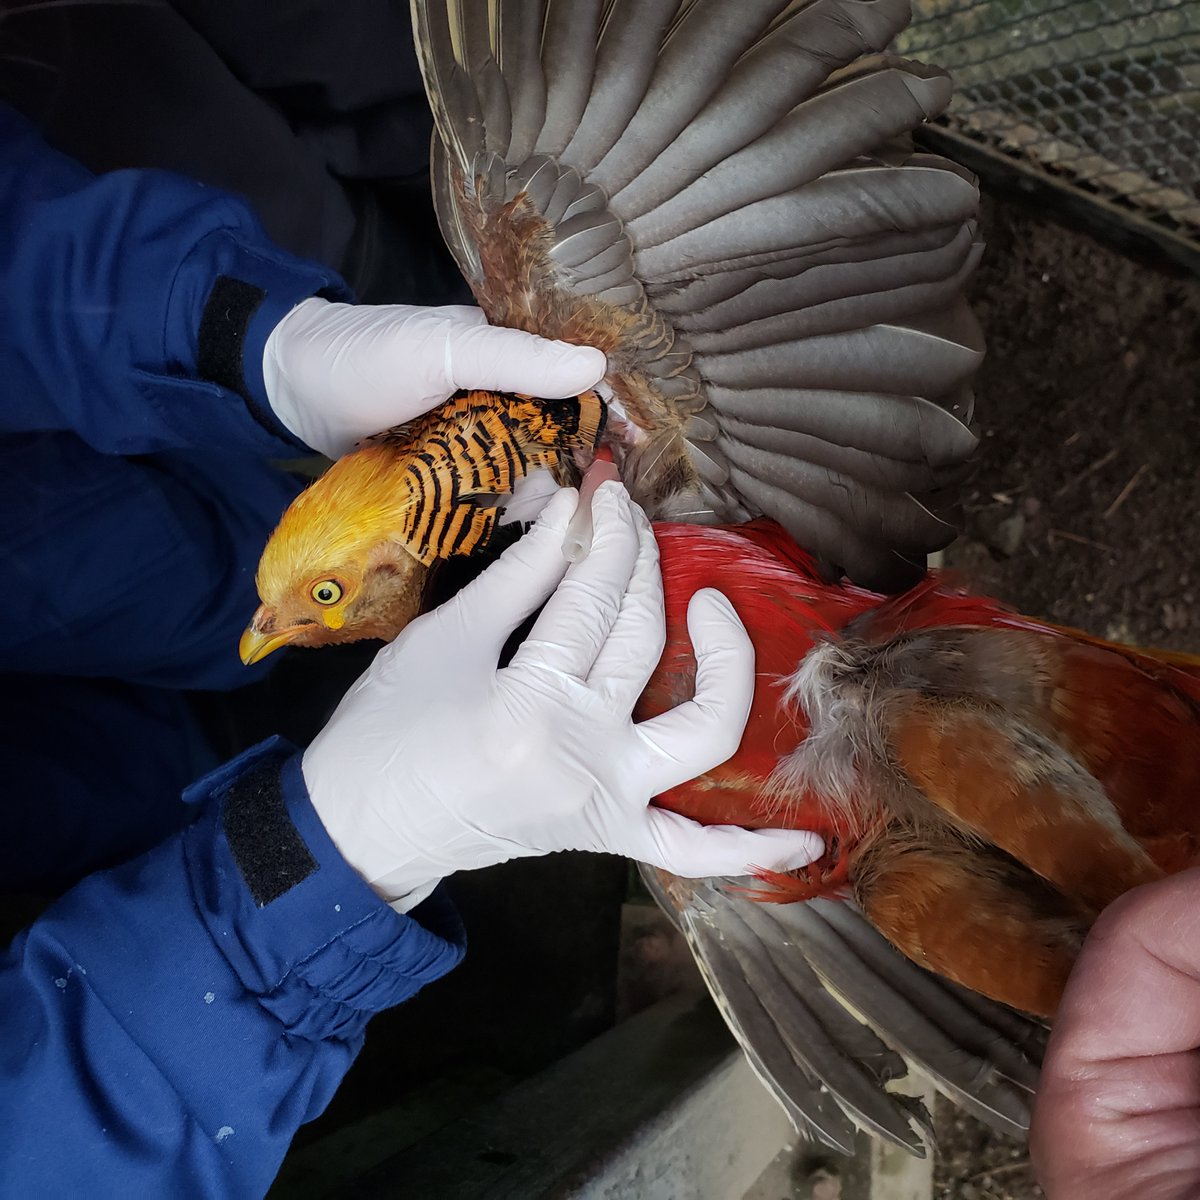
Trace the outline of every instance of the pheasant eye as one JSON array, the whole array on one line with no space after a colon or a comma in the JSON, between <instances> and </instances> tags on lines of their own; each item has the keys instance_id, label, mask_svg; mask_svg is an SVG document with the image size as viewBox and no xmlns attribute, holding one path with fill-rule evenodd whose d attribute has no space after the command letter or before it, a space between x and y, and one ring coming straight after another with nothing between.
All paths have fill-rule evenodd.
<instances>
[{"instance_id":1,"label":"pheasant eye","mask_svg":"<svg viewBox=\"0 0 1200 1200\"><path fill-rule=\"evenodd\" d=\"M343 596L344 590L340 584L334 580L324 580L313 585L310 595L318 603L326 606L336 604Z\"/></svg>"}]
</instances>

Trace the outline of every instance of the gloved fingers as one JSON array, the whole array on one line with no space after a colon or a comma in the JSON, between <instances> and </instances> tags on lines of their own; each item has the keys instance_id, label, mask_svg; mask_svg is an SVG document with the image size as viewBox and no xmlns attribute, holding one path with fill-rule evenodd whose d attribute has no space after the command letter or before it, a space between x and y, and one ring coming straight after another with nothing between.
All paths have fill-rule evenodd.
<instances>
[{"instance_id":1,"label":"gloved fingers","mask_svg":"<svg viewBox=\"0 0 1200 1200\"><path fill-rule=\"evenodd\" d=\"M646 810L647 850L642 860L685 878L748 875L757 870L786 871L797 869L815 861L824 851L824 841L818 834L807 831L768 830L748 830L729 825L703 826L669 810L651 807Z\"/></svg>"},{"instance_id":2,"label":"gloved fingers","mask_svg":"<svg viewBox=\"0 0 1200 1200\"><path fill-rule=\"evenodd\" d=\"M666 639L663 589L658 549L649 521L636 505L631 505L639 535L639 549L632 576L615 622L588 675L588 685L608 697L614 706L627 713L632 710L661 658Z\"/></svg>"},{"instance_id":3,"label":"gloved fingers","mask_svg":"<svg viewBox=\"0 0 1200 1200\"><path fill-rule=\"evenodd\" d=\"M505 503L499 526L505 526L510 524L532 522L540 514L549 500L561 490L551 471L545 468L536 468L517 481L510 499Z\"/></svg>"},{"instance_id":4,"label":"gloved fingers","mask_svg":"<svg viewBox=\"0 0 1200 1200\"><path fill-rule=\"evenodd\" d=\"M603 484L593 498L594 537L591 551L583 561L572 564L535 623L533 629L514 655L511 666L514 670L532 668L586 680L619 615L638 558L639 538L631 500L620 483Z\"/></svg>"},{"instance_id":5,"label":"gloved fingers","mask_svg":"<svg viewBox=\"0 0 1200 1200\"><path fill-rule=\"evenodd\" d=\"M486 314L477 305L447 305L428 308L424 311L435 316L442 317L456 324L472 326L483 326L487 324ZM422 311L410 309L409 311Z\"/></svg>"},{"instance_id":6,"label":"gloved fingers","mask_svg":"<svg viewBox=\"0 0 1200 1200\"><path fill-rule=\"evenodd\" d=\"M481 310L472 306L451 306L440 309L402 305L368 306L329 302L313 296L298 304L275 326L263 350L263 382L271 408L285 426L308 445L334 458L346 452L361 438L417 417L445 400L454 388L447 378L448 344L455 331L469 331L486 321Z\"/></svg>"},{"instance_id":7,"label":"gloved fingers","mask_svg":"<svg viewBox=\"0 0 1200 1200\"><path fill-rule=\"evenodd\" d=\"M516 329L481 325L452 330L447 338L445 353L446 378L452 388L478 389L520 393L549 398L575 396L593 387L604 375L607 365L605 354L595 348L548 340Z\"/></svg>"},{"instance_id":8,"label":"gloved fingers","mask_svg":"<svg viewBox=\"0 0 1200 1200\"><path fill-rule=\"evenodd\" d=\"M754 696L754 650L750 638L727 597L712 589L704 589L693 595L686 614L697 663L695 698L636 727L648 750L649 791L656 796L717 766L734 755L738 749Z\"/></svg>"},{"instance_id":9,"label":"gloved fingers","mask_svg":"<svg viewBox=\"0 0 1200 1200\"><path fill-rule=\"evenodd\" d=\"M441 628L461 646L477 647L493 670L505 641L517 626L546 601L560 584L568 566L561 549L562 539L579 498L575 489L565 488L552 497L531 529L452 599L435 610Z\"/></svg>"}]
</instances>

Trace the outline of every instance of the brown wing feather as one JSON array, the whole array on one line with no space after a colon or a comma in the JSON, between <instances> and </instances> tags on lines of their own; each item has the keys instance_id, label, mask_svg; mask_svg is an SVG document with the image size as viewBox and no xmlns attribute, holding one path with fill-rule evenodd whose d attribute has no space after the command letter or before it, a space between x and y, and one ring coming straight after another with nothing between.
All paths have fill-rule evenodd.
<instances>
[{"instance_id":1,"label":"brown wing feather","mask_svg":"<svg viewBox=\"0 0 1200 1200\"><path fill-rule=\"evenodd\" d=\"M897 708L887 728L888 745L905 777L953 826L968 835L997 847L1050 883L1093 916L1124 891L1159 877L1161 873L1136 839L1122 827L1119 814L1101 785L1062 747L1006 713L994 710L981 712L968 705L920 700Z\"/></svg>"},{"instance_id":2,"label":"brown wing feather","mask_svg":"<svg viewBox=\"0 0 1200 1200\"><path fill-rule=\"evenodd\" d=\"M1067 747L1101 783L1125 829L1142 843L1163 869L1171 872L1192 865L1200 855L1200 663L1189 656L1146 652L1087 638L1061 638L1053 642L1053 657L1057 670L1047 717Z\"/></svg>"},{"instance_id":3,"label":"brown wing feather","mask_svg":"<svg viewBox=\"0 0 1200 1200\"><path fill-rule=\"evenodd\" d=\"M1089 923L1088 918L1023 865L984 846L951 837L917 836L910 830L893 825L863 849L855 868L854 897L872 924L914 962L968 988L1020 1010L1043 1017L1052 1017Z\"/></svg>"},{"instance_id":4,"label":"brown wing feather","mask_svg":"<svg viewBox=\"0 0 1200 1200\"><path fill-rule=\"evenodd\" d=\"M849 877L863 909L906 954L995 999L1046 1014L1045 998L1056 995L1073 952L1070 939L1050 938L1056 949L1049 959L1034 950L1066 912L1076 933L1084 931L1103 907L1127 890L1193 863L1200 852L1200 703L1193 696L1195 677L1179 659L1168 663L1133 649L999 615L1000 625L919 629L874 642L849 638L819 646L808 656L792 690L808 710L812 734L792 755L787 776L799 781L853 782L833 800L886 823L886 833L871 835L853 851ZM983 952L993 939L994 962Z\"/></svg>"}]
</instances>

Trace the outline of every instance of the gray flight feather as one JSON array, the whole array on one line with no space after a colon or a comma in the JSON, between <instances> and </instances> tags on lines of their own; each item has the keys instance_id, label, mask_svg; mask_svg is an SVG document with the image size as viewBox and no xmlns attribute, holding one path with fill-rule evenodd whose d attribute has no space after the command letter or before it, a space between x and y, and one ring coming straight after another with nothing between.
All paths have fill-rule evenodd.
<instances>
[{"instance_id":1,"label":"gray flight feather","mask_svg":"<svg viewBox=\"0 0 1200 1200\"><path fill-rule=\"evenodd\" d=\"M978 204L977 190L954 173L930 168L896 170L889 167L862 166L836 171L797 188L750 203L738 212L723 215L654 246L638 246L638 268L643 277L652 281L685 278L699 265L724 262L844 239L849 241L887 231L923 228L974 219Z\"/></svg>"},{"instance_id":2,"label":"gray flight feather","mask_svg":"<svg viewBox=\"0 0 1200 1200\"><path fill-rule=\"evenodd\" d=\"M601 290L610 284L623 283L633 277L632 249L626 240L620 239L614 242L607 242L594 256L572 266L573 290L578 294L587 294L587 289L580 285L595 279L598 285L594 290Z\"/></svg>"},{"instance_id":3,"label":"gray flight feather","mask_svg":"<svg viewBox=\"0 0 1200 1200\"><path fill-rule=\"evenodd\" d=\"M894 260L941 254L950 246L956 246L958 259L969 253L975 234L975 222L965 222L909 232L876 235L849 243L843 241L777 254L753 267L722 264L718 269L673 283L651 285L649 289L659 310L670 315L677 324L685 320L701 321L709 308L742 295L759 283L768 286L774 281L806 281L784 286L809 287L808 279L823 279L826 267L834 273L847 272L848 280L840 294L851 294L850 281L857 268L866 275L856 291L869 290L874 271L878 270L884 286L896 286ZM830 298L839 289L823 283L814 293L811 303ZM942 278L954 266L942 260L936 275ZM808 302L802 291L798 298L798 307ZM914 274L915 279L926 277L923 269Z\"/></svg>"},{"instance_id":4,"label":"gray flight feather","mask_svg":"<svg viewBox=\"0 0 1200 1200\"><path fill-rule=\"evenodd\" d=\"M505 201L510 201L523 192L528 195L534 207L540 212L545 212L560 183L560 174L556 163L551 157L544 155L533 155L525 160L521 167L507 176L505 188Z\"/></svg>"},{"instance_id":5,"label":"gray flight feather","mask_svg":"<svg viewBox=\"0 0 1200 1200\"><path fill-rule=\"evenodd\" d=\"M452 199L453 187L450 174L450 152L442 141L435 137L432 142L430 170L436 213L441 233L459 268L468 282L479 281L483 275L477 246L464 227L461 212Z\"/></svg>"},{"instance_id":6,"label":"gray flight feather","mask_svg":"<svg viewBox=\"0 0 1200 1200\"><path fill-rule=\"evenodd\" d=\"M689 342L699 354L714 354L774 346L793 340L849 331L874 325L901 322L910 314L943 309L959 296L982 251L982 247L971 250L951 276L931 281L911 280L905 286L869 291L785 311L778 314L725 325L710 332L695 329L680 321L680 328L687 332Z\"/></svg>"},{"instance_id":7,"label":"gray flight feather","mask_svg":"<svg viewBox=\"0 0 1200 1200\"><path fill-rule=\"evenodd\" d=\"M567 203L562 215L562 220L568 220L584 212L600 210L608 211L606 199L601 190L592 184L588 183L582 185L577 195Z\"/></svg>"},{"instance_id":8,"label":"gray flight feather","mask_svg":"<svg viewBox=\"0 0 1200 1200\"><path fill-rule=\"evenodd\" d=\"M441 0L441 4L447 9L447 15L458 60L471 77L475 78L478 71L493 58L489 0Z\"/></svg>"},{"instance_id":9,"label":"gray flight feather","mask_svg":"<svg viewBox=\"0 0 1200 1200\"><path fill-rule=\"evenodd\" d=\"M549 252L554 259L563 266L574 267L584 263L609 249L622 235L621 222L605 209L593 209L565 219L556 230L556 239Z\"/></svg>"},{"instance_id":10,"label":"gray flight feather","mask_svg":"<svg viewBox=\"0 0 1200 1200\"><path fill-rule=\"evenodd\" d=\"M730 482L754 509L771 514L797 542L823 561L833 564L866 587L882 591L896 590L913 576L916 558L907 556L868 535L869 531L856 528L831 510L762 479L759 474L734 466L730 473Z\"/></svg>"},{"instance_id":11,"label":"gray flight feather","mask_svg":"<svg viewBox=\"0 0 1200 1200\"><path fill-rule=\"evenodd\" d=\"M605 287L603 291L596 293L597 299L615 307L633 306L641 302L644 295L644 290L640 282Z\"/></svg>"},{"instance_id":12,"label":"gray flight feather","mask_svg":"<svg viewBox=\"0 0 1200 1200\"><path fill-rule=\"evenodd\" d=\"M702 480L711 485L723 485L729 478L729 463L725 454L716 446L708 442L686 441L687 452L690 460Z\"/></svg>"},{"instance_id":13,"label":"gray flight feather","mask_svg":"<svg viewBox=\"0 0 1200 1200\"><path fill-rule=\"evenodd\" d=\"M589 172L609 149L638 108L655 67L663 35L678 5L678 0L614 0L600 40L591 94L577 129L560 157L561 161L585 173Z\"/></svg>"},{"instance_id":14,"label":"gray flight feather","mask_svg":"<svg viewBox=\"0 0 1200 1200\"><path fill-rule=\"evenodd\" d=\"M446 0L412 0L414 38L439 137L459 170L466 171L476 155L483 147L483 119L474 83L455 55L449 10Z\"/></svg>"},{"instance_id":15,"label":"gray flight feather","mask_svg":"<svg viewBox=\"0 0 1200 1200\"><path fill-rule=\"evenodd\" d=\"M943 111L951 96L950 80L939 73L925 79L897 66L856 77L822 92L799 105L753 143L732 154L657 207L629 222L630 232L644 249L659 244L721 216L741 211L757 200L791 191L860 157L882 142Z\"/></svg>"},{"instance_id":16,"label":"gray flight feather","mask_svg":"<svg viewBox=\"0 0 1200 1200\"><path fill-rule=\"evenodd\" d=\"M731 464L762 481L829 512L851 527L864 530L873 540L913 554L921 553L926 545L949 544L956 531L914 500L906 505L896 504L894 496L878 487L828 467L724 437L720 444Z\"/></svg>"},{"instance_id":17,"label":"gray flight feather","mask_svg":"<svg viewBox=\"0 0 1200 1200\"><path fill-rule=\"evenodd\" d=\"M541 50L544 16L541 0L491 0L493 11L493 53L499 65L511 102L511 134L507 150L508 160L519 163L532 154L546 117L546 85L541 62Z\"/></svg>"},{"instance_id":18,"label":"gray flight feather","mask_svg":"<svg viewBox=\"0 0 1200 1200\"><path fill-rule=\"evenodd\" d=\"M741 389L785 386L892 392L907 395L936 396L949 391L982 360L982 347L977 340L965 341L954 336L953 327L942 331L938 325L954 320L950 313L911 319L906 325L888 324L810 337L761 348L698 356L698 365L707 382Z\"/></svg>"},{"instance_id":19,"label":"gray flight feather","mask_svg":"<svg viewBox=\"0 0 1200 1200\"><path fill-rule=\"evenodd\" d=\"M537 137L536 152L558 156L577 128L591 93L600 23L604 0L549 0L542 43L542 63L546 92L545 124Z\"/></svg>"},{"instance_id":20,"label":"gray flight feather","mask_svg":"<svg viewBox=\"0 0 1200 1200\"><path fill-rule=\"evenodd\" d=\"M787 6L790 0L741 0L735 5L726 0L696 0L671 32L664 45L642 105L633 114L617 140L591 174L610 196L616 194L652 163L681 132L722 85L736 61Z\"/></svg>"},{"instance_id":21,"label":"gray flight feather","mask_svg":"<svg viewBox=\"0 0 1200 1200\"><path fill-rule=\"evenodd\" d=\"M959 226L947 243L923 250L864 261L811 265L804 259L788 260L765 269L709 276L682 290L689 300L683 307L673 304L674 323L694 340L696 334L727 329L778 315L802 314L808 309L826 302L961 276L976 264L983 247L976 243L972 225Z\"/></svg>"},{"instance_id":22,"label":"gray flight feather","mask_svg":"<svg viewBox=\"0 0 1200 1200\"><path fill-rule=\"evenodd\" d=\"M685 920L685 934L708 987L721 1014L745 1052L753 1070L783 1106L797 1130L815 1137L831 1148L846 1154L852 1154L855 1124L828 1089L797 1063L768 1007L771 1000L755 989L764 985L762 980L751 982L734 954L728 949L720 935L710 934L702 918Z\"/></svg>"},{"instance_id":23,"label":"gray flight feather","mask_svg":"<svg viewBox=\"0 0 1200 1200\"><path fill-rule=\"evenodd\" d=\"M908 0L817 0L778 25L741 57L716 95L656 159L613 198L628 219L646 213L713 166L769 130L797 104L817 90L834 69L848 64L864 53L882 50L905 25L909 15Z\"/></svg>"},{"instance_id":24,"label":"gray flight feather","mask_svg":"<svg viewBox=\"0 0 1200 1200\"><path fill-rule=\"evenodd\" d=\"M581 176L571 168L560 169L559 183L543 211L548 227L554 231L564 218L568 207L574 206L572 216L577 215L580 198L585 194L584 190L585 186ZM596 188L597 207L606 208L602 197Z\"/></svg>"},{"instance_id":25,"label":"gray flight feather","mask_svg":"<svg viewBox=\"0 0 1200 1200\"><path fill-rule=\"evenodd\" d=\"M470 168L471 183L481 196L490 200L498 200L506 194L507 172L507 164L499 153L488 150L477 155Z\"/></svg>"},{"instance_id":26,"label":"gray flight feather","mask_svg":"<svg viewBox=\"0 0 1200 1200\"><path fill-rule=\"evenodd\" d=\"M836 1105L859 1127L919 1153L922 1144L909 1124L909 1114L892 1103L879 1076L871 1073L858 1058L846 1053L844 1042L851 1039L837 1037L839 1011L816 975L802 960L773 955L770 947L745 919L749 910L730 906L722 914L719 945L730 952L754 996L779 1033L781 1043L801 1071L824 1087L818 1094L823 1108L831 1109ZM875 1038L870 1050L882 1058L887 1051ZM899 1076L903 1063L896 1057L889 1076Z\"/></svg>"},{"instance_id":27,"label":"gray flight feather","mask_svg":"<svg viewBox=\"0 0 1200 1200\"><path fill-rule=\"evenodd\" d=\"M682 908L674 904L651 873L642 869L652 892L676 919L696 958L706 983L723 1016L763 1083L777 1096L797 1129L844 1153L852 1153L855 1128L863 1127L917 1154L924 1154L924 1145L906 1107L895 1102L885 1089L886 1082L903 1073L903 1064L878 1038L843 1010L831 1004L819 979L800 958L794 965L776 960L727 899L709 884L697 883Z\"/></svg>"},{"instance_id":28,"label":"gray flight feather","mask_svg":"<svg viewBox=\"0 0 1200 1200\"><path fill-rule=\"evenodd\" d=\"M471 74L476 84L484 125L486 150L498 156L504 160L508 150L511 134L512 112L508 89L497 62L489 54L471 68Z\"/></svg>"},{"instance_id":29,"label":"gray flight feather","mask_svg":"<svg viewBox=\"0 0 1200 1200\"><path fill-rule=\"evenodd\" d=\"M591 295L602 296L610 303L617 303L612 298L617 291L627 286L632 286L635 292L630 297L630 302L640 294L640 285L630 283L634 278L634 267L630 247L615 248L620 260L618 265L600 274L591 273L594 260L571 272L571 289L576 295L583 296Z\"/></svg>"},{"instance_id":30,"label":"gray flight feather","mask_svg":"<svg viewBox=\"0 0 1200 1200\"><path fill-rule=\"evenodd\" d=\"M979 996L966 1001L964 991L905 960L849 903L818 899L802 906L780 906L777 920L792 936L803 937L807 959L832 988L848 998L874 1027L888 1020L904 1025L904 1043L896 1033L881 1035L929 1075L955 1101L1002 1132L1017 1134L1027 1131L1033 1090L1037 1082L1043 1027L1037 1022Z\"/></svg>"},{"instance_id":31,"label":"gray flight feather","mask_svg":"<svg viewBox=\"0 0 1200 1200\"><path fill-rule=\"evenodd\" d=\"M924 398L866 391L776 388L740 389L709 386L709 399L730 433L749 441L744 431L754 429L805 434L836 448L849 447L871 454L886 455L899 462L926 463L935 471L963 466L977 444L977 438L957 415Z\"/></svg>"},{"instance_id":32,"label":"gray flight feather","mask_svg":"<svg viewBox=\"0 0 1200 1200\"><path fill-rule=\"evenodd\" d=\"M769 451L780 456L836 472L858 482L881 490L920 493L937 489L957 480L967 468L958 462L947 470L938 471L927 461L905 461L852 446L838 445L823 438L766 425L753 425L722 417L720 423L721 435L718 442L733 461L743 466L752 461L754 449Z\"/></svg>"}]
</instances>

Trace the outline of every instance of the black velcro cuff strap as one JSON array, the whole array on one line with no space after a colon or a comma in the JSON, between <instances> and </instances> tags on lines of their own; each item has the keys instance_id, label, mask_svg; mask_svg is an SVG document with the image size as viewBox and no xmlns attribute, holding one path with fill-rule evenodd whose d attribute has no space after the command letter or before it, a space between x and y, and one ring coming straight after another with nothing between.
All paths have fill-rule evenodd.
<instances>
[{"instance_id":1,"label":"black velcro cuff strap","mask_svg":"<svg viewBox=\"0 0 1200 1200\"><path fill-rule=\"evenodd\" d=\"M239 871L257 906L264 907L304 881L317 870L319 864L292 823L283 794L279 762L264 762L251 767L231 785L224 800L222 819L226 840Z\"/></svg>"},{"instance_id":2,"label":"black velcro cuff strap","mask_svg":"<svg viewBox=\"0 0 1200 1200\"><path fill-rule=\"evenodd\" d=\"M248 326L267 296L264 290L242 280L223 275L217 278L204 309L200 325L197 368L201 377L228 389L249 400L244 373L244 351Z\"/></svg>"}]
</instances>

